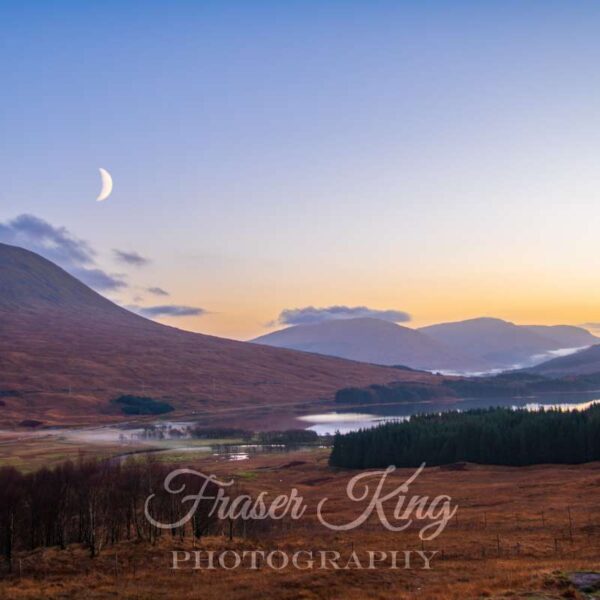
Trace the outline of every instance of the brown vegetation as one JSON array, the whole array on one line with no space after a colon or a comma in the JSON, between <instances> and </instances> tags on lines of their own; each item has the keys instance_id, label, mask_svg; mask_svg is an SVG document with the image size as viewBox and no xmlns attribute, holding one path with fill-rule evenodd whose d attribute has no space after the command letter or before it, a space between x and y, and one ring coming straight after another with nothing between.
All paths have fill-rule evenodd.
<instances>
[{"instance_id":1,"label":"brown vegetation","mask_svg":"<svg viewBox=\"0 0 600 600\"><path fill-rule=\"evenodd\" d=\"M598 569L600 562L600 464L516 468L467 465L456 472L429 467L411 487L410 494L429 495L448 494L459 507L457 515L436 541L421 543L415 527L397 535L384 530L375 518L353 532L335 533L318 524L313 510L320 498L330 497L329 519L340 522L349 520L363 509L346 499L345 484L357 472L329 469L325 450L286 456L261 455L239 464L207 459L192 464L205 473L235 477L249 493L284 493L296 486L310 508L302 521L278 523L269 530L243 533L239 530L231 541L227 527L199 540L164 535L152 541L122 541L105 545L93 560L87 546L73 543L64 552L57 548L17 552L13 560L15 572L0 584L0 596L12 598L158 598L195 598L207 596L226 599L285 598L382 598L457 599L525 597L530 598L584 598L566 578L566 572ZM376 550L440 550L430 570L299 571L288 567L280 572L267 568L210 571L170 570L171 549L235 549L334 550L341 552ZM389 485L397 485L413 471L404 469L395 473Z\"/></svg>"},{"instance_id":2,"label":"brown vegetation","mask_svg":"<svg viewBox=\"0 0 600 600\"><path fill-rule=\"evenodd\" d=\"M124 418L119 408L109 402L123 394L146 396L173 404L176 415L248 408L270 408L332 399L337 389L348 385L357 386L395 381L436 382L437 378L429 374L382 367L300 352L268 347L187 332L155 323L122 309L94 292L50 262L28 251L0 244L0 395L4 404L0 408L0 424L17 424L25 418L40 420L46 424L108 422Z\"/></svg>"}]
</instances>

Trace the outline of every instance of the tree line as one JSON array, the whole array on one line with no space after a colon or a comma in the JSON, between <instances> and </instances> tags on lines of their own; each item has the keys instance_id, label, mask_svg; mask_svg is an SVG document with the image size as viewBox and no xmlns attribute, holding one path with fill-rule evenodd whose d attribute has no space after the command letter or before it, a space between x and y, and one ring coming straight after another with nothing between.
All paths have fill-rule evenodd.
<instances>
[{"instance_id":1,"label":"tree line","mask_svg":"<svg viewBox=\"0 0 600 600\"><path fill-rule=\"evenodd\" d=\"M12 467L0 467L0 553L4 557L7 570L11 572L14 552L54 546L64 549L71 543L83 544L93 558L105 547L126 539L154 542L161 535L200 537L218 532L232 536L243 529L244 535L252 535L252 528L268 527L266 522L223 523L210 514L214 500L202 500L192 520L183 527L166 532L151 525L144 516L144 503L149 494L155 493L156 497L152 500L152 515L157 521L175 523L190 509L188 505L182 506L181 495L166 494L163 487L165 476L174 468L151 461L81 460L75 462L66 462L54 468L43 468L35 472L25 474ZM186 493L197 491L200 484L197 478L183 475L178 478L175 487L185 484ZM215 491L216 485L211 482L206 493Z\"/></svg>"},{"instance_id":2,"label":"tree line","mask_svg":"<svg viewBox=\"0 0 600 600\"><path fill-rule=\"evenodd\" d=\"M393 465L400 467L416 467L424 462L431 466L464 461L485 464L520 466L549 463L574 464L600 460L600 405L594 405L584 411L541 410L536 412L496 408L413 416L408 421L387 423L377 427L335 436L330 461L331 466L353 468L378 468Z\"/></svg>"},{"instance_id":3,"label":"tree line","mask_svg":"<svg viewBox=\"0 0 600 600\"><path fill-rule=\"evenodd\" d=\"M482 377L445 377L437 374L437 381L431 384L408 382L393 382L386 384L376 384L360 388L354 387L342 388L336 392L335 401L341 404L403 403L456 398L484 398L525 396L551 392L555 393L589 391L596 391L600 386L600 373L581 375L573 375L555 378L524 372L514 372Z\"/></svg>"}]
</instances>

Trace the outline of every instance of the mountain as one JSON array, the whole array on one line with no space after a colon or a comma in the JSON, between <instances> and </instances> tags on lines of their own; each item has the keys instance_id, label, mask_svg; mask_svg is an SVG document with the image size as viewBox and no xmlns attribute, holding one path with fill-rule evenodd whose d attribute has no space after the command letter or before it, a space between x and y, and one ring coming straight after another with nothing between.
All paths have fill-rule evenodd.
<instances>
[{"instance_id":1,"label":"mountain","mask_svg":"<svg viewBox=\"0 0 600 600\"><path fill-rule=\"evenodd\" d=\"M551 377L557 377L581 375L586 375L600 373L600 345L595 345L572 354L552 359L527 370L528 372Z\"/></svg>"},{"instance_id":2,"label":"mountain","mask_svg":"<svg viewBox=\"0 0 600 600\"><path fill-rule=\"evenodd\" d=\"M436 383L436 378L428 374L388 368L253 344L188 332L156 323L121 308L95 292L51 262L32 252L0 243L0 423L9 424L24 418L40 420L49 423L107 421L119 418L120 413L111 400L126 394L149 396L170 403L176 410L175 415L250 409L263 411L262 423L267 423L269 413L274 407L332 398L339 388L403 380Z\"/></svg>"},{"instance_id":3,"label":"mountain","mask_svg":"<svg viewBox=\"0 0 600 600\"><path fill-rule=\"evenodd\" d=\"M373 318L357 318L326 321L314 324L293 326L253 339L254 343L340 357L353 360L384 365L403 365L414 368L433 371L480 372L509 369L536 364L553 357L553 352L563 349L572 349L592 345L600 340L584 329L570 326L520 326L500 319L490 318L480 318L429 326L418 329L412 329L389 322Z\"/></svg>"},{"instance_id":4,"label":"mountain","mask_svg":"<svg viewBox=\"0 0 600 600\"><path fill-rule=\"evenodd\" d=\"M324 321L319 323L293 326L254 339L252 343L340 357L353 360L384 365L402 365L417 369L438 370L483 370L491 368L486 361L466 355L460 350L450 348L419 331L375 318L356 318Z\"/></svg>"},{"instance_id":5,"label":"mountain","mask_svg":"<svg viewBox=\"0 0 600 600\"><path fill-rule=\"evenodd\" d=\"M598 339L580 328L565 326L519 326L504 320L492 318L478 318L458 322L446 323L423 327L418 330L454 351L471 354L491 363L497 368L505 369L534 364L550 357L550 352L562 348L571 348L593 344Z\"/></svg>"},{"instance_id":6,"label":"mountain","mask_svg":"<svg viewBox=\"0 0 600 600\"><path fill-rule=\"evenodd\" d=\"M531 326L521 326L526 329L554 342L556 347L550 349L569 348L580 348L600 343L600 339L582 327L562 325L546 326L535 325Z\"/></svg>"}]
</instances>

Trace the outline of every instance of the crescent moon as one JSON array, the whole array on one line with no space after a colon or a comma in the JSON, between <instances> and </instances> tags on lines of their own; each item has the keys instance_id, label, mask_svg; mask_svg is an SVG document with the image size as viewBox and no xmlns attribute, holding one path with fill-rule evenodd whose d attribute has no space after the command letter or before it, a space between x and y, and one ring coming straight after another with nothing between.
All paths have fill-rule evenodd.
<instances>
[{"instance_id":1,"label":"crescent moon","mask_svg":"<svg viewBox=\"0 0 600 600\"><path fill-rule=\"evenodd\" d=\"M108 171L102 168L99 168L101 178L102 186L100 193L97 198L97 201L101 202L107 199L111 193L113 188L113 181L111 176Z\"/></svg>"}]
</instances>

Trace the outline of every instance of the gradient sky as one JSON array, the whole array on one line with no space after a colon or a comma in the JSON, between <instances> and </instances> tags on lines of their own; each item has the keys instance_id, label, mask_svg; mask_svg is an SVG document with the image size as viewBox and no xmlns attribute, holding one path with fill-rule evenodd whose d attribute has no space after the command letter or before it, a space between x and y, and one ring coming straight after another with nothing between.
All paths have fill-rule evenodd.
<instances>
[{"instance_id":1,"label":"gradient sky","mask_svg":"<svg viewBox=\"0 0 600 600\"><path fill-rule=\"evenodd\" d=\"M589 1L388 2L368 1L202 2L54 1L2 0L0 10L0 223L26 212L67 230L96 249L98 266L111 273L125 273L129 286L107 295L123 304L173 304L203 307L209 314L164 320L184 328L244 339L263 333L282 309L335 304L407 311L416 325L486 315L527 323L580 323L600 320L600 3ZM114 178L114 193L104 204L94 202L100 186L98 167L108 168ZM114 248L138 253L152 262L144 266L123 265L112 252ZM156 285L171 292L167 299L156 299L143 290Z\"/></svg>"}]
</instances>

